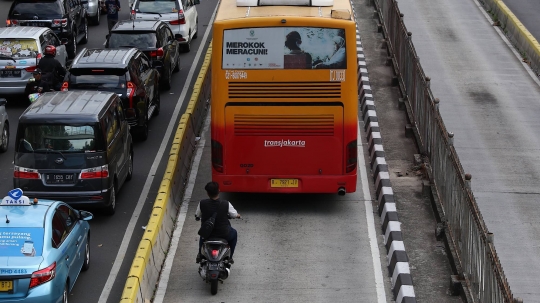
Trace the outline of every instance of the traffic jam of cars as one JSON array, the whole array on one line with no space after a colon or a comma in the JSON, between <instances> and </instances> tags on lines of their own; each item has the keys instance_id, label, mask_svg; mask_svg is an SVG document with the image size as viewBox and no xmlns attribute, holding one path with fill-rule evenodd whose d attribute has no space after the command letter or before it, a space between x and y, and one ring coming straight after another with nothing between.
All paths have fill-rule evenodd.
<instances>
[{"instance_id":1,"label":"traffic jam of cars","mask_svg":"<svg viewBox=\"0 0 540 303\"><path fill-rule=\"evenodd\" d=\"M102 48L78 48L88 42L89 25L99 25L101 16L108 13L110 1L100 0L14 0L8 12L5 27L0 28L0 154L13 148L13 188L7 193L0 193L0 198L5 195L0 204L0 302L67 302L79 274L90 267L90 221L96 212L108 216L115 215L117 195L123 185L133 178L134 141L146 141L149 135L148 122L160 113L160 93L171 88L173 74L180 71L181 54L190 51L192 41L198 34L197 0L134 0L129 3L130 18L111 25ZM7 98L24 101L25 110L12 127L6 110ZM10 146L10 137L16 142Z\"/></svg>"}]
</instances>

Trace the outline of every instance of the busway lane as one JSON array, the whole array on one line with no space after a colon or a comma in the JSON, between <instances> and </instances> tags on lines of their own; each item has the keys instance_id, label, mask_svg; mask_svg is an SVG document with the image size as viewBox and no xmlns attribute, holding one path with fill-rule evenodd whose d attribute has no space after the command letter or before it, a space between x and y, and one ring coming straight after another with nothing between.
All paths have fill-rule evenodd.
<instances>
[{"instance_id":1,"label":"busway lane","mask_svg":"<svg viewBox=\"0 0 540 303\"><path fill-rule=\"evenodd\" d=\"M193 62L199 47L207 48L200 39L193 40L191 52L181 54L181 71L174 74L172 88L161 93L161 102L162 110L159 116L150 120L150 136L146 142L135 142L134 159L134 175L132 180L126 183L118 194L116 214L112 218L95 211L95 218L90 222L91 228L91 265L89 270L80 275L69 299L74 302L93 303L97 302L104 288L128 225L140 196L148 175L169 123L178 123L170 120L177 102L182 102L180 114L184 112L187 102L178 99L185 84L189 80L187 97L191 96L191 88L195 79L187 79L187 74L192 64L200 65L203 61ZM134 253L144 231L142 227L147 224L150 213L165 166L163 159L161 159L153 181L141 211L137 218L134 230L116 278L111 285L107 302L118 302L120 298ZM13 163L15 135L18 119L27 106L24 96L6 96L8 100L7 109L11 125L9 151L0 155L0 194L5 193L12 188ZM102 15L99 26L89 26L89 40L87 44L78 46L79 53L84 47L91 48L102 48L107 34L107 22L106 15ZM199 30L202 34L206 29L212 12L217 4L217 0L202 1L197 7L199 18ZM121 0L120 20L129 18L128 0ZM0 1L0 9L5 20L12 1ZM166 142L171 143L169 138Z\"/></svg>"},{"instance_id":2,"label":"busway lane","mask_svg":"<svg viewBox=\"0 0 540 303\"><path fill-rule=\"evenodd\" d=\"M540 16L540 7L537 0L503 0L504 4L510 9L523 24L527 29L535 38L538 41L540 41L540 22L538 22L538 16Z\"/></svg>"}]
</instances>

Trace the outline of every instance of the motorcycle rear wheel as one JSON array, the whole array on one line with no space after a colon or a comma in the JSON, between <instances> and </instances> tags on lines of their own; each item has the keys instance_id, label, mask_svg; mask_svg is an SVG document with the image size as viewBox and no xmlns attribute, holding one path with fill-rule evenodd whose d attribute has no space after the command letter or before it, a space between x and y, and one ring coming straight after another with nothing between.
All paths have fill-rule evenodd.
<instances>
[{"instance_id":1,"label":"motorcycle rear wheel","mask_svg":"<svg viewBox=\"0 0 540 303\"><path fill-rule=\"evenodd\" d=\"M212 295L216 295L218 291L218 280L216 279L217 280L213 280L209 283L211 283L211 293Z\"/></svg>"}]
</instances>

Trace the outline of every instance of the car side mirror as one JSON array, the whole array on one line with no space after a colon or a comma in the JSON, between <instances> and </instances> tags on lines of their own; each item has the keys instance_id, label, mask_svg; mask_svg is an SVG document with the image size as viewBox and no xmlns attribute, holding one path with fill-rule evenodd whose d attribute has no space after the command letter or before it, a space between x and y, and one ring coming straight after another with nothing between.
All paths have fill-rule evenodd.
<instances>
[{"instance_id":1,"label":"car side mirror","mask_svg":"<svg viewBox=\"0 0 540 303\"><path fill-rule=\"evenodd\" d=\"M3 98L0 98L0 106L5 106L7 103L7 99Z\"/></svg>"},{"instance_id":2,"label":"car side mirror","mask_svg":"<svg viewBox=\"0 0 540 303\"><path fill-rule=\"evenodd\" d=\"M61 41L62 46L63 45L67 45L69 42L67 38L62 38Z\"/></svg>"},{"instance_id":3,"label":"car side mirror","mask_svg":"<svg viewBox=\"0 0 540 303\"><path fill-rule=\"evenodd\" d=\"M93 219L93 214L87 211L81 210L79 212L79 217L81 220L88 221Z\"/></svg>"}]
</instances>

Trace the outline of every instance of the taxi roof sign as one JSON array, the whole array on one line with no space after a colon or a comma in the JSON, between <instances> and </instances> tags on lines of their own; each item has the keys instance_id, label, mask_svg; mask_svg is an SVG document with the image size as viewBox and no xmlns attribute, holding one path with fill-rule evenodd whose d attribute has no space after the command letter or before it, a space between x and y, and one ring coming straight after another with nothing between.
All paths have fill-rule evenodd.
<instances>
[{"instance_id":1,"label":"taxi roof sign","mask_svg":"<svg viewBox=\"0 0 540 303\"><path fill-rule=\"evenodd\" d=\"M15 206L28 205L32 205L29 198L28 197L23 195L23 192L19 187L8 192L8 195L3 198L0 204L2 206Z\"/></svg>"}]
</instances>

